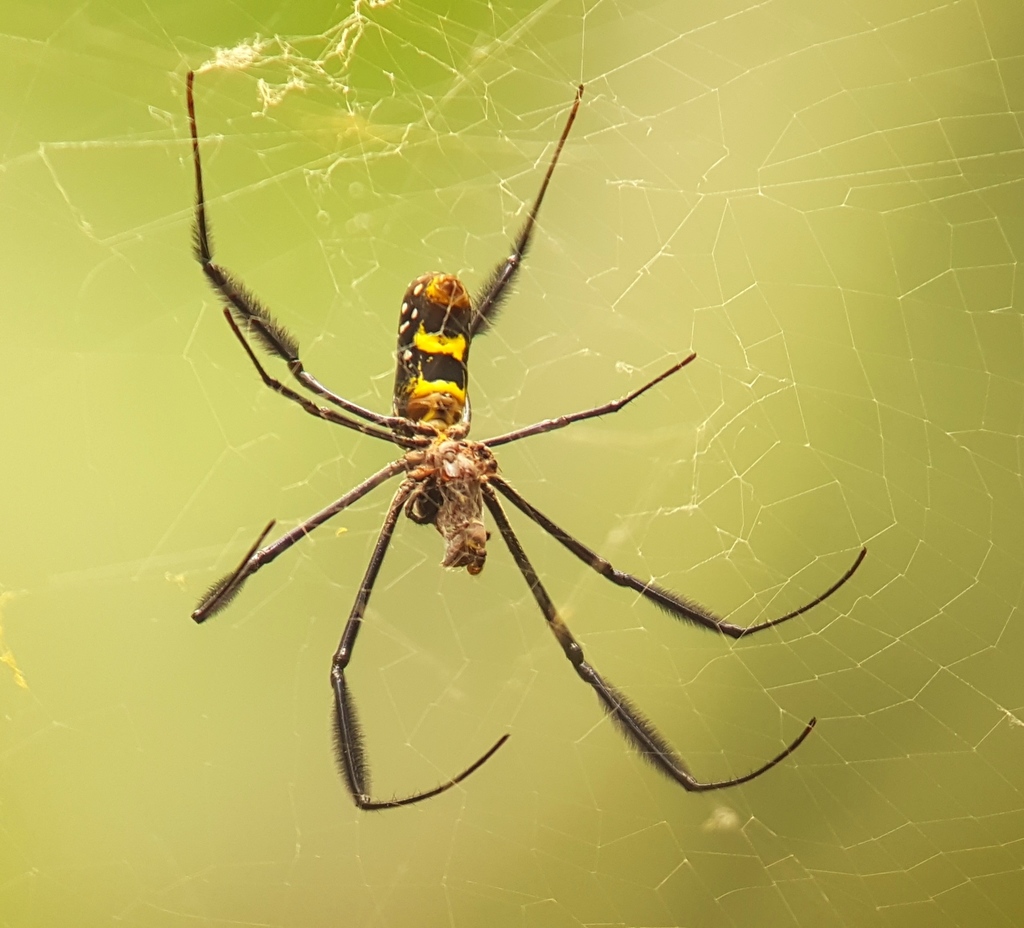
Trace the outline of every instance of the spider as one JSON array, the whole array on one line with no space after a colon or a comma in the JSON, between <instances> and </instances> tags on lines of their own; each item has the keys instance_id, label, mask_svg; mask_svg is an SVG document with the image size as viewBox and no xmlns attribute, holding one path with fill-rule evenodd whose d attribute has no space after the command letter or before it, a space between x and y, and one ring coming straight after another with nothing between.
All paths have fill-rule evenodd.
<instances>
[{"instance_id":1,"label":"spider","mask_svg":"<svg viewBox=\"0 0 1024 928\"><path fill-rule=\"evenodd\" d=\"M489 533L483 524L484 508L489 512L550 629L577 675L594 690L602 707L628 743L653 766L688 791L701 792L735 786L759 777L791 754L815 728L815 718L779 754L744 776L708 781L698 780L660 732L586 660L583 649L559 614L505 514L499 494L591 568L616 585L632 589L677 619L736 639L779 625L819 604L849 580L867 553L863 548L850 568L826 592L781 617L748 626L735 625L679 594L619 570L532 505L501 476L492 448L618 411L693 361L693 353L623 397L585 410L545 420L481 441L469 440L470 420L467 363L471 338L485 332L494 321L529 248L538 212L584 94L580 85L539 190L508 257L499 263L474 301L457 277L436 272L413 280L401 303L392 416L361 407L327 389L302 365L297 341L235 276L214 262L208 229L193 92L194 73L188 73L186 90L195 177L194 254L208 281L225 305L224 317L265 385L317 418L399 446L404 453L302 523L264 546L275 522L269 522L235 569L208 589L191 616L199 624L227 606L248 578L337 514L395 476L403 477L390 503L330 668L338 765L347 790L359 809L378 810L405 806L437 796L455 786L488 761L510 736L506 733L460 774L432 788L389 799L373 799L363 736L345 674L362 626L368 602L401 512L415 523L434 526L445 542L444 567L479 574L484 566ZM265 371L246 335L284 363L305 394L283 384Z\"/></svg>"}]
</instances>

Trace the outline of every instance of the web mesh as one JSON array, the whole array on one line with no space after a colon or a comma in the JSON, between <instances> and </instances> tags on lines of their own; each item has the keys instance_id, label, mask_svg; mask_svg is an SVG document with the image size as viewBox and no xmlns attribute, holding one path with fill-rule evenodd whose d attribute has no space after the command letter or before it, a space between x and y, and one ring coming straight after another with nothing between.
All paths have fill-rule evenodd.
<instances>
[{"instance_id":1,"label":"web mesh","mask_svg":"<svg viewBox=\"0 0 1024 928\"><path fill-rule=\"evenodd\" d=\"M1024 921L1021 642L1023 335L1016 283L1022 239L1024 16L1010 3L592 3L356 3L287 9L184 4L9 5L0 19L8 91L0 105L0 217L7 362L0 374L5 443L0 584L1 797L0 923L12 925L701 925L1014 926ZM630 592L611 586L514 512L514 527L590 660L646 712L702 779L739 775L774 755L815 715L815 733L779 768L738 790L688 796L628 750L563 657L497 535L481 577L441 572L437 533L402 521L380 577L351 672L378 795L424 789L458 771L507 730L510 742L463 786L417 808L368 816L353 809L330 758L328 665L389 497L379 490L254 578L228 612L199 629L186 616L206 586L231 567L270 517L289 529L382 465L391 450L307 417L260 385L189 255L192 185L183 84L186 68L197 68L196 96L216 257L252 287L299 340L307 368L349 400L388 411L399 300L408 280L430 269L459 273L473 290L503 256L529 208L579 82L586 94L513 298L493 331L474 342L471 373L476 438L620 396L693 350L698 360L623 412L500 450L503 474L535 505L620 568L678 590L743 624L786 612L829 586L866 544L865 565L837 596L778 630L735 643L682 626Z\"/></svg>"}]
</instances>

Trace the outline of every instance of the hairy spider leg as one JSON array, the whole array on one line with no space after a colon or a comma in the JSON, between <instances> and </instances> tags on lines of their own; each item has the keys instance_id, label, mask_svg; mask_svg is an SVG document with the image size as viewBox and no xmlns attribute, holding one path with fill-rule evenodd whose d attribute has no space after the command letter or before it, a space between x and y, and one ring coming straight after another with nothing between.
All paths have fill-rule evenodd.
<instances>
[{"instance_id":1,"label":"hairy spider leg","mask_svg":"<svg viewBox=\"0 0 1024 928\"><path fill-rule=\"evenodd\" d=\"M509 734L504 734L478 759L456 776L431 789L385 800L374 800L370 794L370 778L362 732L345 676L364 617L367 605L390 542L402 507L417 485L414 480L407 479L398 489L390 505L331 665L330 677L335 699L335 728L338 763L347 788L358 808L365 810L380 810L408 805L434 797L458 784L485 763L508 740Z\"/></svg>"},{"instance_id":2,"label":"hairy spider leg","mask_svg":"<svg viewBox=\"0 0 1024 928\"><path fill-rule=\"evenodd\" d=\"M602 707L625 739L654 767L688 791L703 792L731 787L751 781L776 766L800 746L816 725L816 718L811 718L799 735L774 757L755 769L741 776L717 781L701 781L691 774L682 758L646 717L620 692L605 680L586 659L583 650L556 609L512 528L496 495L488 485L484 487L484 499L516 564L527 583L549 627L578 676L594 690Z\"/></svg>"},{"instance_id":3,"label":"hairy spider leg","mask_svg":"<svg viewBox=\"0 0 1024 928\"><path fill-rule=\"evenodd\" d=\"M191 615L194 621L201 623L227 606L238 592L245 581L258 570L275 559L320 526L379 486L406 469L406 463L404 458L388 464L319 512L293 528L265 547L260 547L275 524L274 519L269 522L234 570L213 584L197 605Z\"/></svg>"},{"instance_id":4,"label":"hairy spider leg","mask_svg":"<svg viewBox=\"0 0 1024 928\"><path fill-rule=\"evenodd\" d=\"M400 311L393 406L395 416L412 422L429 424L444 432L459 424L461 438L469 433L470 411L468 395L468 355L472 336L484 332L497 314L530 245L538 214L554 171L578 111L583 91L580 85L539 191L531 206L525 223L513 242L511 254L493 270L474 306L464 286L456 276L440 273L426 274L414 280L404 295Z\"/></svg>"},{"instance_id":5,"label":"hairy spider leg","mask_svg":"<svg viewBox=\"0 0 1024 928\"><path fill-rule=\"evenodd\" d=\"M808 611L824 601L843 586L854 574L866 556L866 548L862 548L848 570L826 590L805 604L781 616L748 626L742 626L731 623L713 613L705 607L675 592L617 569L609 562L559 526L525 499L522 495L497 474L489 478L489 485L497 490L541 528L599 574L619 586L630 588L670 614L686 622L718 632L735 639L777 626Z\"/></svg>"},{"instance_id":6,"label":"hairy spider leg","mask_svg":"<svg viewBox=\"0 0 1024 928\"><path fill-rule=\"evenodd\" d=\"M193 253L209 283L248 334L256 339L264 350L285 362L291 374L303 387L349 414L379 427L377 431L359 429L378 438L389 438L387 432L400 426L405 434L432 435L432 428L421 423L398 420L395 416L385 416L354 403L329 390L306 370L300 358L298 341L236 276L213 261L213 253L208 224L194 97L194 72L189 71L186 78L186 97L192 148L195 183L195 207L193 231ZM279 393L299 403L295 394L277 389ZM330 420L342 425L341 416Z\"/></svg>"}]
</instances>

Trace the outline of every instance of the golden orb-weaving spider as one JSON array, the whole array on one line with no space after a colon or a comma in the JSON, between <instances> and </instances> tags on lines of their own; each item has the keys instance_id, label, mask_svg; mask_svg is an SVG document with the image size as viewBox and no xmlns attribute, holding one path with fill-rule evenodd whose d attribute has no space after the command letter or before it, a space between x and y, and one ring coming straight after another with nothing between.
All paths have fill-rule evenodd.
<instances>
[{"instance_id":1,"label":"golden orb-weaving spider","mask_svg":"<svg viewBox=\"0 0 1024 928\"><path fill-rule=\"evenodd\" d=\"M235 570L212 586L191 615L201 623L231 602L245 580L319 526L391 478L404 475L388 510L331 665L338 761L347 789L358 808L372 810L399 807L428 799L450 789L485 763L509 738L507 733L464 771L434 788L387 800L372 799L363 738L345 676L372 590L402 509L413 522L434 525L447 546L442 565L478 574L484 566L488 534L482 519L487 508L551 630L578 676L593 688L601 704L623 736L653 766L689 791L708 791L745 783L773 768L801 744L817 722L812 717L797 738L772 759L743 776L707 782L694 778L677 752L639 711L591 666L540 581L499 502L498 493L585 563L614 584L632 589L677 619L736 638L770 628L801 614L828 598L851 577L867 553L862 549L851 567L825 592L784 616L745 627L732 624L683 596L619 570L541 513L500 476L492 448L617 411L694 360L694 353L622 398L586 410L546 420L482 441L469 441L468 354L471 340L492 324L529 247L537 214L580 105L584 86L580 86L538 193L509 256L497 266L474 302L456 276L434 273L416 278L404 295L400 313L393 415L382 415L344 399L327 389L302 366L297 341L233 275L213 262L207 223L193 93L194 73L188 73L186 87L196 186L194 253L208 281L225 304L224 317L265 384L315 417L396 444L405 453L295 528L261 548L275 523L270 521ZM301 388L331 405L321 405L267 374L245 336L254 337L268 353L282 359Z\"/></svg>"}]
</instances>

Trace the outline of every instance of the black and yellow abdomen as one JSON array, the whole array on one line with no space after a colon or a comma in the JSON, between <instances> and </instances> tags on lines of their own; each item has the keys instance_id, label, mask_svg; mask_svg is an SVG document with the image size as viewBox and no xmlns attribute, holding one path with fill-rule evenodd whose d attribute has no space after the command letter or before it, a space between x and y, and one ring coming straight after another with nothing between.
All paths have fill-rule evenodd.
<instances>
[{"instance_id":1,"label":"black and yellow abdomen","mask_svg":"<svg viewBox=\"0 0 1024 928\"><path fill-rule=\"evenodd\" d=\"M412 420L433 423L443 430L460 421L466 405L468 382L467 362L471 335L472 306L467 292L457 277L443 274L427 274L413 281L403 299L399 323L396 376L393 400L395 414Z\"/></svg>"}]
</instances>

